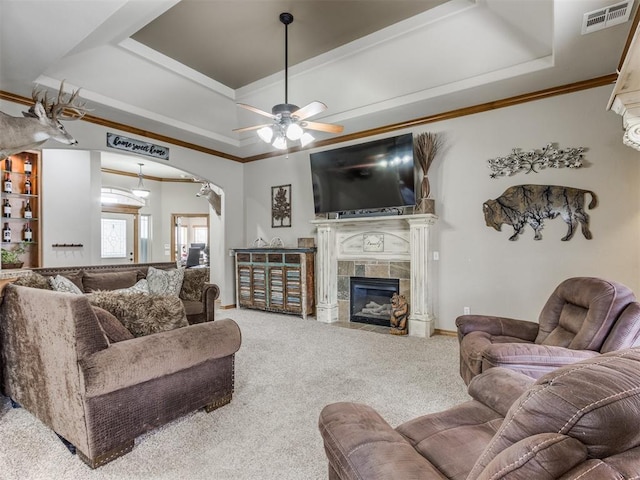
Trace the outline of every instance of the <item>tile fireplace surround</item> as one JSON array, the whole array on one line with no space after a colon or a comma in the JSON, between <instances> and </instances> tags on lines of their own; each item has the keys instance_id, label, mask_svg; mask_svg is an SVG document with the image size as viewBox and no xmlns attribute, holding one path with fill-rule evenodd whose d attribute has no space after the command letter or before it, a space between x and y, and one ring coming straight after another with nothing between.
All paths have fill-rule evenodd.
<instances>
[{"instance_id":1,"label":"tile fireplace surround","mask_svg":"<svg viewBox=\"0 0 640 480\"><path fill-rule=\"evenodd\" d=\"M431 251L429 247L429 230L439 217L432 214L416 214L395 216L316 220L311 222L317 226L316 287L316 317L318 321L329 323L340 321L349 321L349 277L354 276L377 278L398 278L400 282L400 293L406 296L410 307L409 324L409 335L427 337L432 335L434 328L428 274L428 265Z\"/></svg>"}]
</instances>

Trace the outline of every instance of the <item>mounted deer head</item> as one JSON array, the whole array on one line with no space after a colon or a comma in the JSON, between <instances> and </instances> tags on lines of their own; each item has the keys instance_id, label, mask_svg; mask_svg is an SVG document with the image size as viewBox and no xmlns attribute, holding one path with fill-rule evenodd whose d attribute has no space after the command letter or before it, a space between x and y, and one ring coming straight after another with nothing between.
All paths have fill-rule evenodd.
<instances>
[{"instance_id":1,"label":"mounted deer head","mask_svg":"<svg viewBox=\"0 0 640 480\"><path fill-rule=\"evenodd\" d=\"M66 96L64 92L64 82L62 82L56 100L49 100L46 92L38 89L33 90L32 97L34 104L27 112L23 112L23 117L16 117L0 112L0 160L19 152L37 147L49 139L73 146L78 142L67 132L61 121L77 120L83 117L87 111L84 104L77 101L79 89Z\"/></svg>"},{"instance_id":2,"label":"mounted deer head","mask_svg":"<svg viewBox=\"0 0 640 480\"><path fill-rule=\"evenodd\" d=\"M221 214L221 195L215 192L209 182L205 182L194 177L193 181L202 183L200 190L196 195L198 197L205 197L208 201L218 216L222 215Z\"/></svg>"}]
</instances>

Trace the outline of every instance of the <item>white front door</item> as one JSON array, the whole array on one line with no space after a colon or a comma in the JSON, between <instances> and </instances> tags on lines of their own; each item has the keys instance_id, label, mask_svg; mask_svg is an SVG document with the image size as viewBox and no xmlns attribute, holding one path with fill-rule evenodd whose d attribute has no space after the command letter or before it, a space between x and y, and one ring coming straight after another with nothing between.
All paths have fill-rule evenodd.
<instances>
[{"instance_id":1,"label":"white front door","mask_svg":"<svg viewBox=\"0 0 640 480\"><path fill-rule=\"evenodd\" d=\"M131 214L115 213L102 212L101 242L101 264L113 264L134 263L134 248L136 240L135 227L135 215Z\"/></svg>"}]
</instances>

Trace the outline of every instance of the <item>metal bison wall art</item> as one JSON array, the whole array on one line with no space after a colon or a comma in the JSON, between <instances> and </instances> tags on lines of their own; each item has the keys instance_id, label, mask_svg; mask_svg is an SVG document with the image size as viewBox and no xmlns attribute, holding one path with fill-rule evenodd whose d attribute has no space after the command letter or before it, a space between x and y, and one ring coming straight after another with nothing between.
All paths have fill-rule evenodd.
<instances>
[{"instance_id":1,"label":"metal bison wall art","mask_svg":"<svg viewBox=\"0 0 640 480\"><path fill-rule=\"evenodd\" d=\"M483 204L483 208L486 225L500 231L503 223L513 226L514 233L508 240L515 241L528 223L535 232L534 239L539 241L542 237L541 232L546 218L552 219L561 216L568 227L567 233L561 240L566 241L572 238L579 223L585 239L591 239L592 235L589 229L589 217L584 208L586 194L591 195L591 200L587 208L592 209L597 206L597 196L593 191L563 186L541 185L534 185L529 184L509 187L501 196L493 200L488 200Z\"/></svg>"}]
</instances>

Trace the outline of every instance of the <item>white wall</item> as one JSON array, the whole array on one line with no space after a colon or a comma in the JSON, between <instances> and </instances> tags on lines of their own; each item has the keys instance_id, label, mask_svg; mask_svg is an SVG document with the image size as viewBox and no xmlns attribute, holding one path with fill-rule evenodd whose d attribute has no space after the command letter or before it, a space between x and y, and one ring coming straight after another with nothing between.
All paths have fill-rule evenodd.
<instances>
[{"instance_id":1,"label":"white wall","mask_svg":"<svg viewBox=\"0 0 640 480\"><path fill-rule=\"evenodd\" d=\"M611 93L610 86L589 90L422 126L409 131L442 133L446 142L445 148L428 173L439 220L432 233L431 243L440 253L440 261L431 263L432 292L437 329L455 330L455 319L467 305L473 313L485 313L535 320L545 301L558 283L570 276L598 276L624 283L640 294L640 224L639 219L640 153L622 145L621 117L604 110ZM310 222L314 217L308 151L246 164L244 187L246 193L244 217L247 243L260 235L267 240L279 235L287 245L296 245L296 238L315 234ZM514 242L507 240L513 230L505 225L501 233L485 226L482 205L486 200L498 197L509 186L528 183L562 185L592 190L599 196L599 206L590 212L593 240L586 240L579 231L571 241L561 242L567 227L560 218L546 221L542 240L534 241L530 227ZM550 142L557 143L560 148L586 146L585 167L578 169L550 169L498 179L490 179L487 160L508 154L515 146L527 150L538 149ZM270 186L292 183L292 228L270 228Z\"/></svg>"},{"instance_id":2,"label":"white wall","mask_svg":"<svg viewBox=\"0 0 640 480\"><path fill-rule=\"evenodd\" d=\"M77 150L44 150L42 156L42 188L41 193L42 211L40 220L42 231L42 253L44 266L84 265L93 264L100 254L100 159L90 152ZM53 247L52 244L81 244L83 247Z\"/></svg>"}]
</instances>

